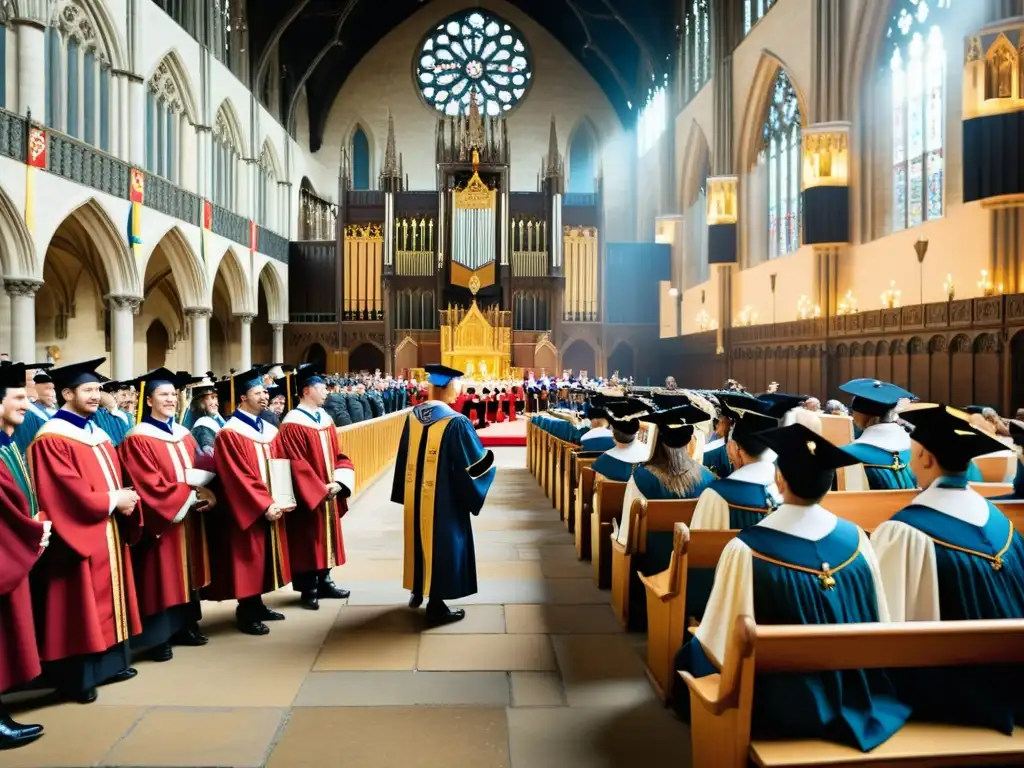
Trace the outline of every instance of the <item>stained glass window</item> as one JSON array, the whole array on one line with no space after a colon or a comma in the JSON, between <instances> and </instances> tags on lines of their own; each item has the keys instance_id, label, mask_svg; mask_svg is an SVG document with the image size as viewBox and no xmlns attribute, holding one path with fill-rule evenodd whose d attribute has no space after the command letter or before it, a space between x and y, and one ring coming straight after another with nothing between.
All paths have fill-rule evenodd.
<instances>
[{"instance_id":1,"label":"stained glass window","mask_svg":"<svg viewBox=\"0 0 1024 768\"><path fill-rule=\"evenodd\" d=\"M947 56L941 24L952 0L899 0L887 32L888 50L888 67L891 81L893 146L893 230L901 230L942 216L944 205L944 86Z\"/></svg>"},{"instance_id":2,"label":"stained glass window","mask_svg":"<svg viewBox=\"0 0 1024 768\"><path fill-rule=\"evenodd\" d=\"M684 44L685 66L688 72L687 83L688 90L687 99L692 98L711 77L710 32L710 13L708 0L687 0L684 21Z\"/></svg>"},{"instance_id":3,"label":"stained glass window","mask_svg":"<svg viewBox=\"0 0 1024 768\"><path fill-rule=\"evenodd\" d=\"M423 42L416 58L416 79L422 95L428 104L447 115L465 114L469 111L470 99L473 94L482 113L495 117L514 108L524 97L531 83L532 63L530 54L520 32L504 20L488 11L481 9L460 13L439 23Z\"/></svg>"},{"instance_id":4,"label":"stained glass window","mask_svg":"<svg viewBox=\"0 0 1024 768\"><path fill-rule=\"evenodd\" d=\"M762 130L762 150L758 160L767 166L767 187L769 259L796 251L800 246L801 223L800 171L801 167L801 117L797 94L787 74L781 68L777 73L772 89Z\"/></svg>"},{"instance_id":5,"label":"stained glass window","mask_svg":"<svg viewBox=\"0 0 1024 768\"><path fill-rule=\"evenodd\" d=\"M744 0L744 33L749 32L753 26L766 14L771 7L775 4L776 0Z\"/></svg>"}]
</instances>

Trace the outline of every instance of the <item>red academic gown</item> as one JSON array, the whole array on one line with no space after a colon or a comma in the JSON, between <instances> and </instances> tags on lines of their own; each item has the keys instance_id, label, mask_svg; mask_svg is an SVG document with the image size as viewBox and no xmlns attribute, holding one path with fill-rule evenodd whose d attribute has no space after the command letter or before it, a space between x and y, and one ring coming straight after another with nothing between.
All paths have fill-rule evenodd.
<instances>
[{"instance_id":1,"label":"red academic gown","mask_svg":"<svg viewBox=\"0 0 1024 768\"><path fill-rule=\"evenodd\" d=\"M197 500L193 488L210 482L213 474L194 468L198 445L188 430L174 423L173 434L144 421L131 429L118 450L126 474L140 497L139 507L143 513L144 529L133 549L137 595L142 616L149 617L191 601L194 592L210 584L210 565L203 513L190 510Z\"/></svg>"},{"instance_id":2,"label":"red academic gown","mask_svg":"<svg viewBox=\"0 0 1024 768\"><path fill-rule=\"evenodd\" d=\"M284 458L276 441L278 430L265 421L260 432L234 414L217 434L214 450L215 464L222 491L218 506L206 519L211 557L211 583L202 595L208 600L240 599L274 591L291 582L285 519L269 522L264 513L274 502L268 487L270 458Z\"/></svg>"},{"instance_id":3,"label":"red academic gown","mask_svg":"<svg viewBox=\"0 0 1024 768\"><path fill-rule=\"evenodd\" d=\"M41 670L33 617L31 595L28 576L42 552L40 545L44 529L41 519L32 519L29 504L8 468L0 462L0 649L0 693L37 677Z\"/></svg>"},{"instance_id":4,"label":"red academic gown","mask_svg":"<svg viewBox=\"0 0 1024 768\"><path fill-rule=\"evenodd\" d=\"M39 505L53 522L51 542L36 571L39 586L35 608L41 659L45 662L105 651L142 632L128 541L135 539L143 520L137 507L128 517L112 511L110 492L123 488L121 464L108 436L100 429L81 428L58 417L45 422L28 449L28 459Z\"/></svg>"},{"instance_id":5,"label":"red academic gown","mask_svg":"<svg viewBox=\"0 0 1024 768\"><path fill-rule=\"evenodd\" d=\"M509 410L508 419L510 421L516 421L517 417L516 407L519 400L519 395L513 390L508 395Z\"/></svg>"},{"instance_id":6,"label":"red academic gown","mask_svg":"<svg viewBox=\"0 0 1024 768\"><path fill-rule=\"evenodd\" d=\"M292 570L295 575L326 570L345 563L345 554L340 519L347 511L346 499L355 489L355 473L353 464L341 451L335 426L329 415L322 408L313 413L320 418L318 423L306 412L297 408L285 416L278 437L283 455L291 460L297 508L288 515L288 544ZM326 484L339 482L345 490L332 500L327 500Z\"/></svg>"},{"instance_id":7,"label":"red academic gown","mask_svg":"<svg viewBox=\"0 0 1024 768\"><path fill-rule=\"evenodd\" d=\"M496 396L498 405L496 416L497 423L503 423L506 418L506 414L504 410L506 406L506 402L508 401L508 395L504 393L500 393Z\"/></svg>"}]
</instances>

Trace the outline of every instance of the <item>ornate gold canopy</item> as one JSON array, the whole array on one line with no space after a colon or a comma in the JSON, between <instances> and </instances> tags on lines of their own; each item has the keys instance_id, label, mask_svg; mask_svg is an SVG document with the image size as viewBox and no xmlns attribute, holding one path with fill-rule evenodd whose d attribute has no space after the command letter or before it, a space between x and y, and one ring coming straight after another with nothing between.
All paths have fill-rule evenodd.
<instances>
[{"instance_id":1,"label":"ornate gold canopy","mask_svg":"<svg viewBox=\"0 0 1024 768\"><path fill-rule=\"evenodd\" d=\"M478 379L497 379L508 378L511 374L511 313L489 308L486 313L481 311L475 300L469 310L451 306L441 313L441 347L443 364L464 371L467 377Z\"/></svg>"}]
</instances>

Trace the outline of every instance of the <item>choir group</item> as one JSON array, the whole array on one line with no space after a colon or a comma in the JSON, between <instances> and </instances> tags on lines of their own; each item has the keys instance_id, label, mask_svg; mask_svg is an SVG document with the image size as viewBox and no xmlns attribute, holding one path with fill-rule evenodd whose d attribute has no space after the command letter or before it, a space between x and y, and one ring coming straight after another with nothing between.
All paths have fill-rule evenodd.
<instances>
[{"instance_id":1,"label":"choir group","mask_svg":"<svg viewBox=\"0 0 1024 768\"><path fill-rule=\"evenodd\" d=\"M759 624L800 624L1024 618L1024 542L1010 519L970 484L980 479L975 459L1008 456L1007 480L1015 474L1012 499L1024 499L1024 467L1018 459L1024 431L1020 423L1003 419L1005 438L978 421L981 408L915 402L913 394L889 383L859 378L840 388L852 397L851 410L856 440L840 448L822 436L824 415L802 407L807 397L771 392L755 397L736 387L720 391L661 390L646 398L621 390L587 391L578 412L556 410L533 416L533 425L592 455L594 475L627 484L616 536L622 543L633 500L697 499L690 530L738 531L714 569L692 569L687 576L686 612L695 627L676 654L676 669L696 678L719 673L737 617L750 616ZM752 722L756 737L825 739L868 750L887 740L909 717L989 727L1008 734L1021 719L1018 669L915 669L898 674L875 669L758 677ZM829 512L821 504L841 473L847 486L865 490L921 489L911 503L868 535L860 527ZM638 571L630 586L669 567L672 534L650 534L631 564ZM689 718L689 697L684 685L672 700L681 717ZM645 607L642 584L637 600L630 599L630 620Z\"/></svg>"},{"instance_id":2,"label":"choir group","mask_svg":"<svg viewBox=\"0 0 1024 768\"><path fill-rule=\"evenodd\" d=\"M97 699L97 687L134 678L133 656L169 662L175 645L198 646L209 642L199 631L200 599L237 600L236 623L240 631L257 637L271 632L267 623L286 619L263 602L262 595L291 583L305 609L318 610L320 600L349 596L330 579L331 568L346 562L340 521L355 485L355 468L340 450L336 425L323 407L329 393L324 377L310 365L291 370L275 382L270 372L283 373L280 366L262 366L215 381L161 368L130 382L111 382L97 372L103 358L47 369L49 365L5 362L0 369L0 646L0 693L23 688L54 689L57 699L89 703ZM0 708L0 749L19 746L39 737L43 727L16 723ZM267 408L276 386L288 404L278 415ZM181 394L187 390L192 403L182 415ZM134 413L128 413L132 393L138 398Z\"/></svg>"}]
</instances>

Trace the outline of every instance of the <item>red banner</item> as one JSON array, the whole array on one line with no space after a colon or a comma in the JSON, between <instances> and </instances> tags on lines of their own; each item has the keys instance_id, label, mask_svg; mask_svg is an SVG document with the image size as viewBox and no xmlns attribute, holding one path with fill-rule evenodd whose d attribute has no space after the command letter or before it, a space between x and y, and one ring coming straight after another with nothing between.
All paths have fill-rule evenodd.
<instances>
[{"instance_id":1,"label":"red banner","mask_svg":"<svg viewBox=\"0 0 1024 768\"><path fill-rule=\"evenodd\" d=\"M30 129L28 147L28 157L27 161L29 166L39 168L45 168L47 164L47 160L48 138L46 132L42 129L34 127Z\"/></svg>"},{"instance_id":2,"label":"red banner","mask_svg":"<svg viewBox=\"0 0 1024 768\"><path fill-rule=\"evenodd\" d=\"M202 224L204 230L212 230L212 217L213 219L212 204L207 200L203 200L203 213Z\"/></svg>"},{"instance_id":3,"label":"red banner","mask_svg":"<svg viewBox=\"0 0 1024 768\"><path fill-rule=\"evenodd\" d=\"M145 193L145 176L142 170L132 168L130 179L130 202L143 204Z\"/></svg>"},{"instance_id":4,"label":"red banner","mask_svg":"<svg viewBox=\"0 0 1024 768\"><path fill-rule=\"evenodd\" d=\"M256 251L258 246L257 226L255 222L249 221L249 238L250 242L249 246L251 251Z\"/></svg>"}]
</instances>

